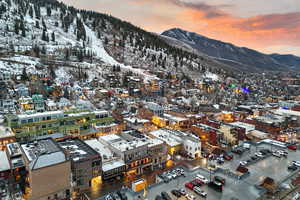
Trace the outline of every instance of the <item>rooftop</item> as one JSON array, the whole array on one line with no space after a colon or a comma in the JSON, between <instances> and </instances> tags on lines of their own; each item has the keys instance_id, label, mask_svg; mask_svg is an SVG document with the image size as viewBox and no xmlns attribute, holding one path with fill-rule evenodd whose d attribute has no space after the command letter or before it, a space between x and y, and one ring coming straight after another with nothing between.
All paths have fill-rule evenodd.
<instances>
[{"instance_id":1,"label":"rooftop","mask_svg":"<svg viewBox=\"0 0 300 200\"><path fill-rule=\"evenodd\" d=\"M103 162L109 161L115 158L113 153L109 148L108 146L102 143L96 139L93 139L89 140L83 141L92 148L101 155L102 159L102 163Z\"/></svg>"},{"instance_id":2,"label":"rooftop","mask_svg":"<svg viewBox=\"0 0 300 200\"><path fill-rule=\"evenodd\" d=\"M0 172L1 172L5 171L10 170L10 166L7 155L5 151L0 151L0 164L1 162L0 167Z\"/></svg>"},{"instance_id":3,"label":"rooftop","mask_svg":"<svg viewBox=\"0 0 300 200\"><path fill-rule=\"evenodd\" d=\"M81 140L79 139L66 139L66 140L58 142L59 145L66 151L70 158L71 159L75 162L79 161L83 159L87 159L93 156L98 156L99 154L92 148Z\"/></svg>"},{"instance_id":4,"label":"rooftop","mask_svg":"<svg viewBox=\"0 0 300 200\"><path fill-rule=\"evenodd\" d=\"M8 127L0 126L0 138L13 137L14 135L14 133L12 132L11 128Z\"/></svg>"},{"instance_id":5,"label":"rooftop","mask_svg":"<svg viewBox=\"0 0 300 200\"><path fill-rule=\"evenodd\" d=\"M38 140L25 144L21 145L21 147L26 157L29 162L29 165L30 169L37 169L54 165L64 162L67 160L65 153L63 151L57 144L53 139L47 138L46 139Z\"/></svg>"}]
</instances>

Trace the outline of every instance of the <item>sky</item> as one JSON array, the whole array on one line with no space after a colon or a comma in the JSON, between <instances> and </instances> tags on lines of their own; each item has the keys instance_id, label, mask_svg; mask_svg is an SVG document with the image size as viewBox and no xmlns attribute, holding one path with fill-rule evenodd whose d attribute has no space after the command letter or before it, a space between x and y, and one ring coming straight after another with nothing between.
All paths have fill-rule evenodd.
<instances>
[{"instance_id":1,"label":"sky","mask_svg":"<svg viewBox=\"0 0 300 200\"><path fill-rule=\"evenodd\" d=\"M59 0L65 3L72 6L83 9L92 10L111 15L130 22L135 25L152 32L160 33L171 28L181 28L185 30L198 33L207 37L232 43L238 46L242 46L255 49L265 53L293 54L300 56L300 0Z\"/></svg>"}]
</instances>

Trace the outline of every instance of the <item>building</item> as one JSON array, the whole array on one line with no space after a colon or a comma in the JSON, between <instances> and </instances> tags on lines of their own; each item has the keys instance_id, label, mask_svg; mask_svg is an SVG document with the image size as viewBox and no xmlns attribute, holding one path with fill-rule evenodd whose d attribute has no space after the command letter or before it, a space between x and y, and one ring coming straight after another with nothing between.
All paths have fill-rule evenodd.
<instances>
[{"instance_id":1,"label":"building","mask_svg":"<svg viewBox=\"0 0 300 200\"><path fill-rule=\"evenodd\" d=\"M7 144L6 152L10 167L11 171L10 181L13 183L24 183L26 178L26 172L25 165L23 159L23 155L19 143L11 143ZM23 187L22 189L24 193L25 191L25 187Z\"/></svg>"},{"instance_id":2,"label":"building","mask_svg":"<svg viewBox=\"0 0 300 200\"><path fill-rule=\"evenodd\" d=\"M81 191L89 189L92 186L93 180L99 178L101 175L101 156L95 150L85 143L79 139L66 139L58 142L59 146L66 152L67 158L71 160L72 177L72 181L74 184L74 191Z\"/></svg>"},{"instance_id":3,"label":"building","mask_svg":"<svg viewBox=\"0 0 300 200\"><path fill-rule=\"evenodd\" d=\"M155 116L162 117L164 113L164 108L158 104L153 102L149 102L146 104L146 108L154 114Z\"/></svg>"},{"instance_id":4,"label":"building","mask_svg":"<svg viewBox=\"0 0 300 200\"><path fill-rule=\"evenodd\" d=\"M1 126L0 127L0 150L2 150L2 151L6 149L6 145L10 143L14 143L16 140L15 136L11 129L12 128Z\"/></svg>"},{"instance_id":5,"label":"building","mask_svg":"<svg viewBox=\"0 0 300 200\"><path fill-rule=\"evenodd\" d=\"M0 164L1 162L0 167L0 181L3 180L8 180L8 179L10 175L11 170L9 161L7 155L5 151L1 151L0 149Z\"/></svg>"},{"instance_id":6,"label":"building","mask_svg":"<svg viewBox=\"0 0 300 200\"><path fill-rule=\"evenodd\" d=\"M207 143L215 146L218 145L223 134L219 131L219 129L213 127L208 125L199 123L199 124L193 125L192 124L191 131L195 134L200 138L202 143Z\"/></svg>"},{"instance_id":7,"label":"building","mask_svg":"<svg viewBox=\"0 0 300 200\"><path fill-rule=\"evenodd\" d=\"M228 145L235 146L233 145L238 145L241 140L242 142L245 138L245 134L246 132L245 128L242 128L238 126L235 126L231 124L226 123L222 123L220 127L219 131L223 133L223 139L222 143Z\"/></svg>"},{"instance_id":8,"label":"building","mask_svg":"<svg viewBox=\"0 0 300 200\"><path fill-rule=\"evenodd\" d=\"M153 131L149 133L149 134L158 139L166 143L168 147L168 153L171 155L181 153L185 155L194 159L199 158L201 155L201 142L199 138L197 136L180 131L165 129L158 129L160 130Z\"/></svg>"},{"instance_id":9,"label":"building","mask_svg":"<svg viewBox=\"0 0 300 200\"><path fill-rule=\"evenodd\" d=\"M101 156L102 162L102 180L106 180L114 178L122 178L126 170L126 166L124 161L113 153L108 146L102 143L96 139L92 139L90 140L86 140L85 143L87 144L96 151L97 151L100 156Z\"/></svg>"},{"instance_id":10,"label":"building","mask_svg":"<svg viewBox=\"0 0 300 200\"><path fill-rule=\"evenodd\" d=\"M99 141L103 144L109 147L114 154L122 159L126 165L126 175L135 174L142 174L146 171L150 171L158 167L164 167L167 157L167 152L165 146L163 142L154 138L150 138L146 136L135 130L128 130L130 131L125 131L121 134L117 135L110 135L99 137Z\"/></svg>"},{"instance_id":11,"label":"building","mask_svg":"<svg viewBox=\"0 0 300 200\"><path fill-rule=\"evenodd\" d=\"M45 111L45 102L43 96L44 95L38 94L34 94L36 95L32 95L32 99L34 107L34 108L37 112L41 112Z\"/></svg>"},{"instance_id":12,"label":"building","mask_svg":"<svg viewBox=\"0 0 300 200\"><path fill-rule=\"evenodd\" d=\"M112 124L114 120L107 111L101 111L79 110L73 110L69 111L51 111L39 113L23 114L13 115L9 115L5 116L7 125L13 129L11 130L15 133L17 140L25 141L36 138L36 137L55 133L62 133L62 134L81 138L96 137L99 132L100 136L102 132L97 130L97 127Z\"/></svg>"},{"instance_id":13,"label":"building","mask_svg":"<svg viewBox=\"0 0 300 200\"><path fill-rule=\"evenodd\" d=\"M28 173L27 176L27 187L26 192L27 199L34 200L40 200L69 199L71 195L71 162L68 158L63 149L52 139L51 138L40 140L21 145L21 148L26 169Z\"/></svg>"}]
</instances>

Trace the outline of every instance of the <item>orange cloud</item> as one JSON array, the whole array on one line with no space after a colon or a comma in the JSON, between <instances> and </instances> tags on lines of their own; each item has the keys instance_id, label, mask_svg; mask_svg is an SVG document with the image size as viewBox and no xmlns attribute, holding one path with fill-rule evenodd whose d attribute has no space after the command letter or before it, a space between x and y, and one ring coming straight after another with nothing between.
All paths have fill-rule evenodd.
<instances>
[{"instance_id":1,"label":"orange cloud","mask_svg":"<svg viewBox=\"0 0 300 200\"><path fill-rule=\"evenodd\" d=\"M201 34L221 40L231 42L237 45L246 46L252 48L262 48L268 46L286 44L284 45L296 46L300 46L300 12L298 13L277 14L257 16L248 18L235 17L230 14L212 18L208 18L205 11L194 9L185 9L181 14L190 20L189 24L195 24L191 29L191 31L197 32ZM195 25L200 21L201 21L206 25L200 26Z\"/></svg>"}]
</instances>

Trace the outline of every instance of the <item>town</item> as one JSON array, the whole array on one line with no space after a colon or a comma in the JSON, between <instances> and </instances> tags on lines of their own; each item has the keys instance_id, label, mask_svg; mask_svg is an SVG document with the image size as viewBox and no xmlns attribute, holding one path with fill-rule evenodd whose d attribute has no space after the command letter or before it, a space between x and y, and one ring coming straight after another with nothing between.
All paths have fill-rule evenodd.
<instances>
[{"instance_id":1,"label":"town","mask_svg":"<svg viewBox=\"0 0 300 200\"><path fill-rule=\"evenodd\" d=\"M0 0L0 200L236 200L300 200L300 105L299 8L288 0L279 1L275 4L252 1L249 5L240 0L226 2L198 0L161 0L157 1L109 0L105 1L69 0ZM261 12L268 7L268 13Z\"/></svg>"},{"instance_id":2,"label":"town","mask_svg":"<svg viewBox=\"0 0 300 200\"><path fill-rule=\"evenodd\" d=\"M210 197L220 198L220 195L226 195L232 199L243 199L243 195L247 195L249 199L265 199L271 196L278 196L282 199L290 199L290 195L299 190L300 176L299 130L300 124L300 79L270 75L252 74L256 79L242 76L232 77L222 77L215 74L207 74L198 82L182 79L176 74L162 74L146 81L140 74L115 72L115 67L111 67L111 72L107 73L107 80L100 84L97 80L69 82L59 85L52 80L51 74L37 75L24 72L19 75L1 73L1 93L0 97L1 119L0 133L1 185L1 199L8 199L113 199L170 199L187 195L187 199L196 199Z\"/></svg>"}]
</instances>

